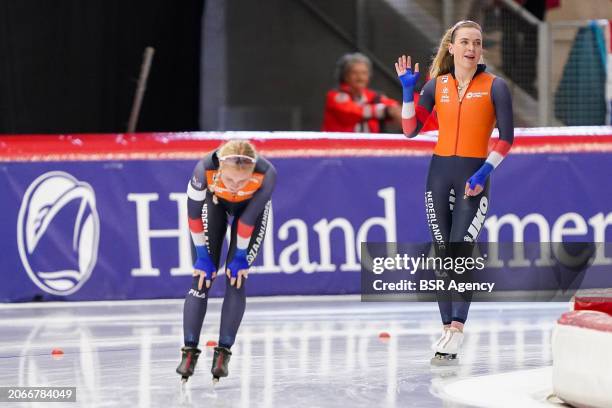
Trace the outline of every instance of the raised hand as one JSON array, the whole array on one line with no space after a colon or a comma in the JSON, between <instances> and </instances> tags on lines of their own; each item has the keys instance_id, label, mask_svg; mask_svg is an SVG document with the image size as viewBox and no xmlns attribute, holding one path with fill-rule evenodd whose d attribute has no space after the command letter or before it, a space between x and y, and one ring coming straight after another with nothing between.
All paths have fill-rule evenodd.
<instances>
[{"instance_id":1,"label":"raised hand","mask_svg":"<svg viewBox=\"0 0 612 408\"><path fill-rule=\"evenodd\" d=\"M414 72L412 71L411 60L411 56L401 55L395 65L396 71L403 88L411 88L413 89L419 77L419 63L415 63Z\"/></svg>"}]
</instances>

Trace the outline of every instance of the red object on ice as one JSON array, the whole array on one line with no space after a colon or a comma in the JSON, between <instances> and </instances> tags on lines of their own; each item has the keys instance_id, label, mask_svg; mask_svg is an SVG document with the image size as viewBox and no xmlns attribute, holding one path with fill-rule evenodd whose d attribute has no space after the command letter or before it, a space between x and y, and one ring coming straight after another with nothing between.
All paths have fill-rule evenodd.
<instances>
[{"instance_id":1,"label":"red object on ice","mask_svg":"<svg viewBox=\"0 0 612 408\"><path fill-rule=\"evenodd\" d=\"M612 317L606 313L596 310L578 310L576 311L566 312L559 318L557 322L559 325L563 325L583 328L603 332L612 333Z\"/></svg>"},{"instance_id":2,"label":"red object on ice","mask_svg":"<svg viewBox=\"0 0 612 408\"><path fill-rule=\"evenodd\" d=\"M64 353L62 349L58 348L54 348L51 352L52 357L55 359L59 359L63 357Z\"/></svg>"},{"instance_id":3,"label":"red object on ice","mask_svg":"<svg viewBox=\"0 0 612 408\"><path fill-rule=\"evenodd\" d=\"M217 346L217 342L213 340L209 340L208 342L207 340L206 346L209 347L213 347Z\"/></svg>"},{"instance_id":4,"label":"red object on ice","mask_svg":"<svg viewBox=\"0 0 612 408\"><path fill-rule=\"evenodd\" d=\"M380 338L378 339L389 339L391 337L389 333L387 332L380 332L378 337Z\"/></svg>"},{"instance_id":5,"label":"red object on ice","mask_svg":"<svg viewBox=\"0 0 612 408\"><path fill-rule=\"evenodd\" d=\"M609 292L604 294L597 294L586 296L576 296L574 303L574 310L590 310L603 312L611 316L612 316L612 294Z\"/></svg>"}]
</instances>

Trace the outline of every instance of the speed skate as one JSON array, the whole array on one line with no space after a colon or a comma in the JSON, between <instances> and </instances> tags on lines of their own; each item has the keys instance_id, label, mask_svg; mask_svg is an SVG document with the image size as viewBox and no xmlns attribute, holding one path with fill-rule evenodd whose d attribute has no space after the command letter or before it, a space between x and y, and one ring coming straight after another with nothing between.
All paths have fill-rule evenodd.
<instances>
[{"instance_id":1,"label":"speed skate","mask_svg":"<svg viewBox=\"0 0 612 408\"><path fill-rule=\"evenodd\" d=\"M463 333L455 328L444 329L442 336L431 346L435 354L430 363L435 366L451 366L458 365L459 360L458 360L457 355L463 341Z\"/></svg>"}]
</instances>

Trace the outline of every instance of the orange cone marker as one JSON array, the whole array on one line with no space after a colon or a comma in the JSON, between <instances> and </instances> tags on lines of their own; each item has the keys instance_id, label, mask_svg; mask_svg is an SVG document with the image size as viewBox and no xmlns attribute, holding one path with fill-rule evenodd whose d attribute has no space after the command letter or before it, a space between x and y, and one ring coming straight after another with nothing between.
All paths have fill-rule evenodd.
<instances>
[{"instance_id":1,"label":"orange cone marker","mask_svg":"<svg viewBox=\"0 0 612 408\"><path fill-rule=\"evenodd\" d=\"M389 333L387 332L380 332L378 336L380 341L385 342L389 341L390 337L391 337Z\"/></svg>"}]
</instances>

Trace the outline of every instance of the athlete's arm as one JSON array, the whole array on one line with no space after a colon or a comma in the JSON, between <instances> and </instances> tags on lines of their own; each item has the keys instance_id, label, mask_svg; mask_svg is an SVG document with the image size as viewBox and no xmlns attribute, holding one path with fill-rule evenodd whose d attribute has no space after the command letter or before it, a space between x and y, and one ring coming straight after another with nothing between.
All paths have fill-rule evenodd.
<instances>
[{"instance_id":1,"label":"athlete's arm","mask_svg":"<svg viewBox=\"0 0 612 408\"><path fill-rule=\"evenodd\" d=\"M200 278L198 286L198 290L202 290L203 281L206 280L206 287L210 287L211 281L216 275L216 268L209 254L206 243L206 237L202 217L202 211L207 191L207 185L205 171L205 159L198 161L187 188L188 202L188 222L192 240L196 249L197 257L194 267L194 276L199 274Z\"/></svg>"},{"instance_id":2,"label":"athlete's arm","mask_svg":"<svg viewBox=\"0 0 612 408\"><path fill-rule=\"evenodd\" d=\"M499 138L495 143L484 164L466 183L465 195L478 195L483 189L488 177L493 170L498 167L508 153L512 145L514 138L514 132L512 102L510 92L507 85L503 79L499 78L495 78L492 85L491 94L495 109Z\"/></svg>"},{"instance_id":3,"label":"athlete's arm","mask_svg":"<svg viewBox=\"0 0 612 408\"><path fill-rule=\"evenodd\" d=\"M248 204L238 221L236 249L232 258L228 263L226 271L230 280L232 286L237 282L237 289L241 287L242 277L246 278L250 264L247 259L247 251L257 217L263 212L266 205L270 200L276 183L276 170L270 163L264 174L264 179L262 184Z\"/></svg>"},{"instance_id":4,"label":"athlete's arm","mask_svg":"<svg viewBox=\"0 0 612 408\"><path fill-rule=\"evenodd\" d=\"M402 109L402 127L404 135L411 138L417 135L423 126L433 109L435 102L435 78L428 81L421 93L418 106L415 109L414 98L414 88L419 77L419 63L415 64L414 74L411 69L411 64L410 57L401 56L395 65L397 74L402 85L403 100Z\"/></svg>"},{"instance_id":5,"label":"athlete's arm","mask_svg":"<svg viewBox=\"0 0 612 408\"><path fill-rule=\"evenodd\" d=\"M500 78L495 78L492 87L492 98L495 108L498 132L499 132L499 139L493 147L492 153L498 154L502 156L490 161L496 167L498 166L509 151L513 143L514 137L513 111L510 91L505 81Z\"/></svg>"}]
</instances>

